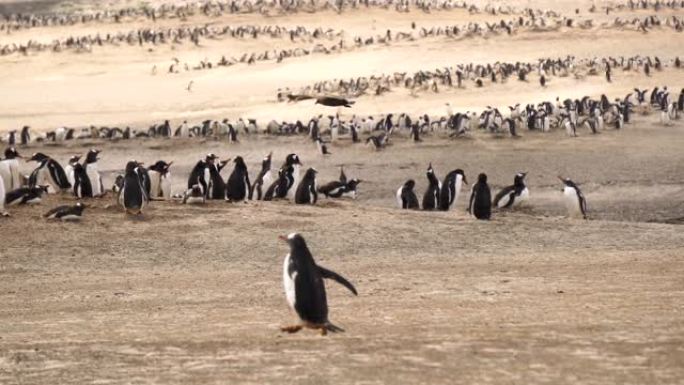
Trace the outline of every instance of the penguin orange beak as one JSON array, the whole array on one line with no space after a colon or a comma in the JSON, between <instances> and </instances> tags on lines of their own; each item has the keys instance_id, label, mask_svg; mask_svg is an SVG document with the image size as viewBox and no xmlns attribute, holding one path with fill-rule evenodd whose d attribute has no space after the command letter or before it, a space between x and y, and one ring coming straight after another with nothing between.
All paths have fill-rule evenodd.
<instances>
[{"instance_id":1,"label":"penguin orange beak","mask_svg":"<svg viewBox=\"0 0 684 385\"><path fill-rule=\"evenodd\" d=\"M287 236L283 235L279 235L278 238L279 239L285 242L287 242L288 241Z\"/></svg>"}]
</instances>

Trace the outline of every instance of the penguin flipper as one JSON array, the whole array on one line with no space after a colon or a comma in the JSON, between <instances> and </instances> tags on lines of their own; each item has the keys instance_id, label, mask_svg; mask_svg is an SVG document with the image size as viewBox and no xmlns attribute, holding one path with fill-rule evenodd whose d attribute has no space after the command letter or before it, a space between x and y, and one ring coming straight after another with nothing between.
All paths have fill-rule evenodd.
<instances>
[{"instance_id":1,"label":"penguin flipper","mask_svg":"<svg viewBox=\"0 0 684 385\"><path fill-rule=\"evenodd\" d=\"M330 270L324 268L320 266L317 266L322 277L327 279L331 279L335 281L349 289L354 295L358 295L357 291L353 285L347 280L343 277L336 273Z\"/></svg>"}]
</instances>

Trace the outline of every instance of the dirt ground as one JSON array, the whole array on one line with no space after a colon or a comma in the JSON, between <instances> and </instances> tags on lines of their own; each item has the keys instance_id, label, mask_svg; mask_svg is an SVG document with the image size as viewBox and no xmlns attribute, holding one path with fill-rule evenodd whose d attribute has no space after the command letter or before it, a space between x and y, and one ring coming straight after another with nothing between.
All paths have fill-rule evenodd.
<instances>
[{"instance_id":1,"label":"dirt ground","mask_svg":"<svg viewBox=\"0 0 684 385\"><path fill-rule=\"evenodd\" d=\"M82 223L47 222L40 214L74 197L50 195L40 206L10 208L11 218L0 218L0 384L216 384L235 383L374 384L682 384L684 376L684 143L684 122L663 126L653 114L638 116L622 130L569 138L559 131L546 134L523 132L521 139L495 138L478 132L458 141L435 132L416 145L400 134L384 152L341 140L325 159L305 137L242 136L237 144L208 140L77 141L58 145L33 144L19 153L45 152L62 162L93 147L102 149L100 168L108 188L129 159L173 161L174 193L182 190L192 165L206 153L245 158L253 179L264 155L273 150L275 168L291 151L319 172L319 183L337 178L341 165L348 176L362 179L358 200L321 200L317 206L303 207L287 202L210 203L201 207L153 201L143 218L126 218L110 197L90 200ZM222 50L261 42L216 42L202 49L161 47L150 53L131 47L112 47L90 54L53 53L0 57L0 133L30 123L37 131L62 125L149 124L162 119L253 116L307 118L323 109L274 103L276 87L305 85L319 79L436 67L456 61L534 60L541 55L659 55L667 59L682 55L680 34L661 30L648 33L595 31L500 38L485 41L402 43L395 46L195 73L149 76L150 63L169 61L171 56L220 56ZM668 69L651 77L619 74L611 85L596 79L554 79L546 90L513 82L480 90L470 89L413 98L400 89L384 97L360 97L351 113L442 110L447 100L460 109L578 95L622 95L632 88L667 84L676 91L683 87L683 73ZM529 171L530 204L515 213L495 213L492 222L477 221L465 215L468 187L464 188L453 212L406 212L395 208L394 192L408 178L416 179L419 196L427 186L425 171L431 161L441 179L451 169L463 168L470 182L485 171L494 190L511 183L516 171ZM318 263L347 277L360 292L357 298L332 281L327 284L331 320L347 332L322 337L311 330L284 336L278 329L297 320L286 304L282 286L282 261L288 249L276 236L296 231L302 233ZM331 17L332 27L365 32L367 18L376 18L378 24L408 27L412 17L428 25L440 25L451 16L442 13L399 15L376 12ZM558 174L578 181L588 201L589 220L566 219ZM11 36L48 39L83 28L129 30L134 24L30 29ZM265 22L314 25L317 15L301 14ZM189 95L182 87L194 78L198 87ZM32 165L21 162L22 172L30 172Z\"/></svg>"}]
</instances>

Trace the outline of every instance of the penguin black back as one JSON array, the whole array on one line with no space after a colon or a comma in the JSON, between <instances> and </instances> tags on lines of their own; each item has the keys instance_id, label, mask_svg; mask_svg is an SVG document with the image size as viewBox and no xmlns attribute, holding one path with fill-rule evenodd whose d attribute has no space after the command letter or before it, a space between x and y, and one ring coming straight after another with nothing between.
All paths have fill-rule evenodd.
<instances>
[{"instance_id":1,"label":"penguin black back","mask_svg":"<svg viewBox=\"0 0 684 385\"><path fill-rule=\"evenodd\" d=\"M295 195L295 204L315 204L317 201L316 176L317 172L314 168L309 168L306 172L304 176L298 186Z\"/></svg>"},{"instance_id":2,"label":"penguin black back","mask_svg":"<svg viewBox=\"0 0 684 385\"><path fill-rule=\"evenodd\" d=\"M437 209L439 205L440 193L440 184L438 179L431 164L430 164L426 173L429 183L429 185L423 197L423 210L432 210Z\"/></svg>"},{"instance_id":3,"label":"penguin black back","mask_svg":"<svg viewBox=\"0 0 684 385\"><path fill-rule=\"evenodd\" d=\"M491 216L491 195L489 187L487 184L487 175L483 173L478 175L478 182L473 187L470 199L469 208L469 212L474 215L478 219L489 220Z\"/></svg>"},{"instance_id":4,"label":"penguin black back","mask_svg":"<svg viewBox=\"0 0 684 385\"><path fill-rule=\"evenodd\" d=\"M250 184L247 166L246 165L242 157L238 156L234 159L235 166L233 171L229 177L226 186L226 198L234 202L242 201L248 198L250 189Z\"/></svg>"}]
</instances>

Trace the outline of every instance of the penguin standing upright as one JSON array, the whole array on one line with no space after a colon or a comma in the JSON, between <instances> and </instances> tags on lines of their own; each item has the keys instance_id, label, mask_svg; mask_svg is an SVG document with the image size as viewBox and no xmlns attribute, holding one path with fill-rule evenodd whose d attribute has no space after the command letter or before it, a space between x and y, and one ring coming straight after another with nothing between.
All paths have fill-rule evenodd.
<instances>
[{"instance_id":1,"label":"penguin standing upright","mask_svg":"<svg viewBox=\"0 0 684 385\"><path fill-rule=\"evenodd\" d=\"M529 199L529 191L525 183L525 178L528 173L517 173L514 178L514 184L504 188L495 196L493 205L500 209L514 208Z\"/></svg>"},{"instance_id":2,"label":"penguin standing upright","mask_svg":"<svg viewBox=\"0 0 684 385\"><path fill-rule=\"evenodd\" d=\"M487 174L481 173L478 177L478 182L473 186L471 194L468 212L475 216L478 219L485 220L489 220L491 216L491 195L489 187L487 184Z\"/></svg>"},{"instance_id":3,"label":"penguin standing upright","mask_svg":"<svg viewBox=\"0 0 684 385\"><path fill-rule=\"evenodd\" d=\"M104 194L103 182L101 176L99 172L97 163L100 150L92 149L87 153L84 163L84 167L90 181L92 192L92 197L98 197Z\"/></svg>"},{"instance_id":4,"label":"penguin standing upright","mask_svg":"<svg viewBox=\"0 0 684 385\"><path fill-rule=\"evenodd\" d=\"M94 196L93 194L92 185L89 177L84 166L78 163L74 164L74 186L73 184L74 195L79 198L89 198Z\"/></svg>"},{"instance_id":5,"label":"penguin standing upright","mask_svg":"<svg viewBox=\"0 0 684 385\"><path fill-rule=\"evenodd\" d=\"M298 186L295 195L295 204L316 204L317 200L317 195L316 176L317 172L314 168L309 168L306 172L304 176Z\"/></svg>"},{"instance_id":6,"label":"penguin standing upright","mask_svg":"<svg viewBox=\"0 0 684 385\"><path fill-rule=\"evenodd\" d=\"M567 210L570 216L580 216L584 219L587 219L586 210L587 207L585 197L577 185L569 178L563 178L559 176L558 178L563 182L564 186L562 190Z\"/></svg>"},{"instance_id":7,"label":"penguin standing upright","mask_svg":"<svg viewBox=\"0 0 684 385\"><path fill-rule=\"evenodd\" d=\"M252 184L249 196L251 200L254 199L254 193L256 190L256 199L261 201L265 192L264 187L265 185L267 190L273 182L273 178L271 170L272 152L270 152L267 156L263 158L262 162L262 166L261 170L254 183Z\"/></svg>"},{"instance_id":8,"label":"penguin standing upright","mask_svg":"<svg viewBox=\"0 0 684 385\"><path fill-rule=\"evenodd\" d=\"M284 290L288 304L297 314L302 323L281 328L282 332L295 333L304 328L319 329L324 336L327 332L340 332L344 330L332 324L328 318L328 309L324 278L332 279L349 289L353 294L357 295L356 289L347 279L332 271L317 265L302 236L297 233L278 237L289 244L290 252L284 257L283 273Z\"/></svg>"},{"instance_id":9,"label":"penguin standing upright","mask_svg":"<svg viewBox=\"0 0 684 385\"><path fill-rule=\"evenodd\" d=\"M191 171L188 179L187 186L188 189L192 189L195 185L199 185L202 189L202 190L206 197L208 194L208 181L206 177L207 163L205 159L200 159L195 165Z\"/></svg>"},{"instance_id":10,"label":"penguin standing upright","mask_svg":"<svg viewBox=\"0 0 684 385\"><path fill-rule=\"evenodd\" d=\"M292 167L292 171L293 183L292 185L288 187L287 196L290 199L294 198L296 191L297 186L299 182L300 176L300 168L303 166L297 154L292 153L287 156L284 165L286 167Z\"/></svg>"},{"instance_id":11,"label":"penguin standing upright","mask_svg":"<svg viewBox=\"0 0 684 385\"><path fill-rule=\"evenodd\" d=\"M220 161L216 165L217 156L213 154L209 154L205 159L206 167L204 174L204 178L207 182L207 199L225 199L226 190L226 186L222 176L220 175L221 171L230 160Z\"/></svg>"},{"instance_id":12,"label":"penguin standing upright","mask_svg":"<svg viewBox=\"0 0 684 385\"><path fill-rule=\"evenodd\" d=\"M396 197L399 208L404 209L408 209L417 210L420 208L418 199L414 191L415 183L414 179L409 179L398 189L396 193Z\"/></svg>"},{"instance_id":13,"label":"penguin standing upright","mask_svg":"<svg viewBox=\"0 0 684 385\"><path fill-rule=\"evenodd\" d=\"M147 173L149 177L150 185L149 199L153 200L162 198L167 200L171 198L171 178L170 167L173 162L166 163L164 160L158 161L147 169Z\"/></svg>"},{"instance_id":14,"label":"penguin standing upright","mask_svg":"<svg viewBox=\"0 0 684 385\"><path fill-rule=\"evenodd\" d=\"M442 185L440 193L439 208L440 210L447 211L457 202L463 183L468 184L464 173L462 169L456 169L447 174Z\"/></svg>"},{"instance_id":15,"label":"penguin standing upright","mask_svg":"<svg viewBox=\"0 0 684 385\"><path fill-rule=\"evenodd\" d=\"M65 172L67 179L67 180L71 186L73 186L75 182L74 173L74 168L75 164L77 164L80 159L80 156L76 155L70 157L68 163L65 167Z\"/></svg>"},{"instance_id":16,"label":"penguin standing upright","mask_svg":"<svg viewBox=\"0 0 684 385\"><path fill-rule=\"evenodd\" d=\"M6 191L11 191L21 187L21 182L22 178L19 169L18 159L22 158L14 147L10 147L6 149L4 154L5 158L0 161L0 178L3 180Z\"/></svg>"},{"instance_id":17,"label":"penguin standing upright","mask_svg":"<svg viewBox=\"0 0 684 385\"><path fill-rule=\"evenodd\" d=\"M29 144L31 140L30 137L30 131L29 133L30 127L28 126L24 126L21 131L20 137L22 146L25 146Z\"/></svg>"},{"instance_id":18,"label":"penguin standing upright","mask_svg":"<svg viewBox=\"0 0 684 385\"><path fill-rule=\"evenodd\" d=\"M266 201L270 201L277 198L281 199L286 198L289 190L291 190L295 182L294 177L294 169L292 166L288 166L284 165L278 172L278 178L269 186L264 195L263 200Z\"/></svg>"},{"instance_id":19,"label":"penguin standing upright","mask_svg":"<svg viewBox=\"0 0 684 385\"><path fill-rule=\"evenodd\" d=\"M63 168L57 161L42 153L39 152L34 154L29 160L39 162L39 166L31 173L29 180L29 186L44 185L51 187L47 192L59 192L70 189L71 185Z\"/></svg>"},{"instance_id":20,"label":"penguin standing upright","mask_svg":"<svg viewBox=\"0 0 684 385\"><path fill-rule=\"evenodd\" d=\"M136 161L129 161L126 166L124 178L124 184L119 196L119 202L128 214L140 215L148 199L140 174L139 165Z\"/></svg>"},{"instance_id":21,"label":"penguin standing upright","mask_svg":"<svg viewBox=\"0 0 684 385\"><path fill-rule=\"evenodd\" d=\"M333 154L329 152L325 143L320 137L317 137L316 139L317 147L318 149L320 154L326 156L324 155L329 155Z\"/></svg>"},{"instance_id":22,"label":"penguin standing upright","mask_svg":"<svg viewBox=\"0 0 684 385\"><path fill-rule=\"evenodd\" d=\"M424 195L422 204L423 210L436 210L439 206L441 185L430 162L426 175L428 179L429 184L427 189Z\"/></svg>"},{"instance_id":23,"label":"penguin standing upright","mask_svg":"<svg viewBox=\"0 0 684 385\"><path fill-rule=\"evenodd\" d=\"M234 202L244 201L248 199L250 190L251 189L248 171L247 167L242 157L238 156L233 161L235 164L234 169L228 179L226 186L226 198L231 201Z\"/></svg>"}]
</instances>

